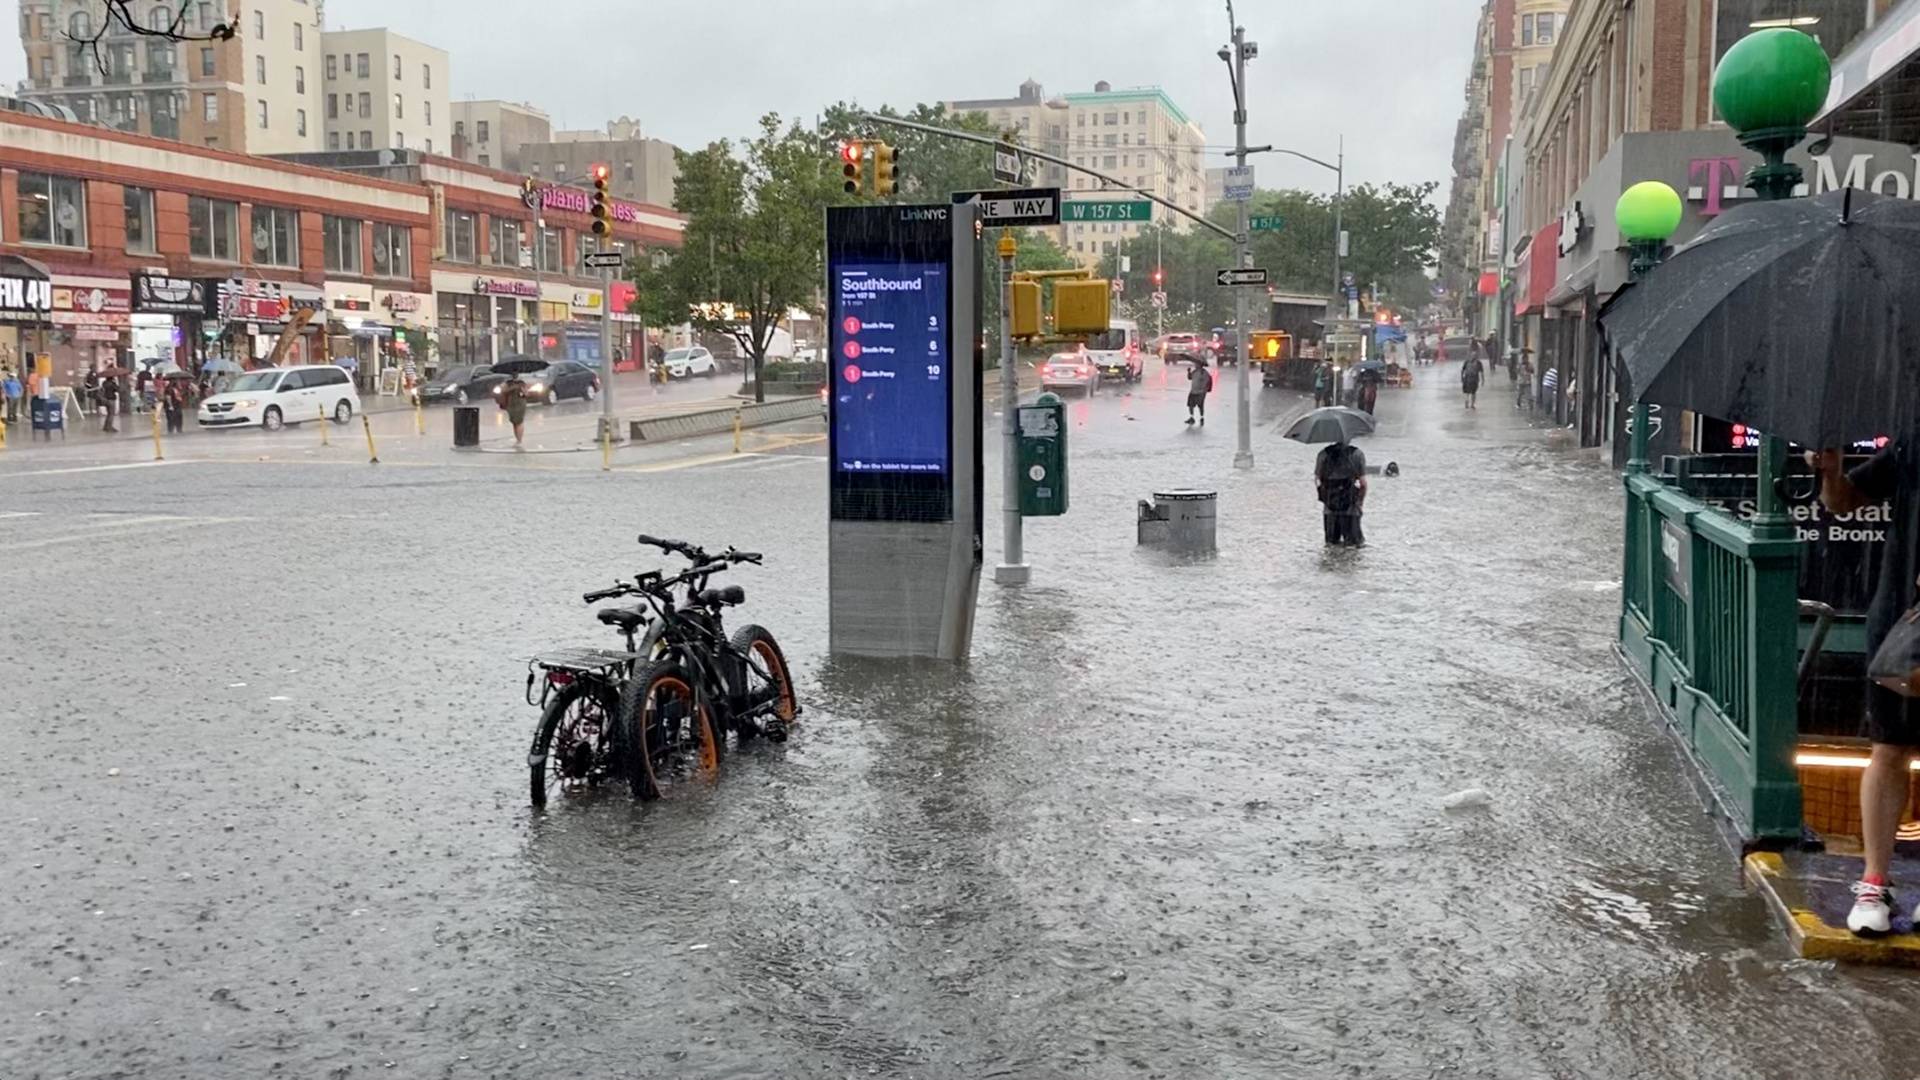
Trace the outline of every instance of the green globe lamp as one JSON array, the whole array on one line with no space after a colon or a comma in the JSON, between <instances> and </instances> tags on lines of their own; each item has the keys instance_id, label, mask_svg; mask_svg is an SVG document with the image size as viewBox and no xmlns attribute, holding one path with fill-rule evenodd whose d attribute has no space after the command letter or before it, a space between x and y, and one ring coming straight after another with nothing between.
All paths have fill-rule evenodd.
<instances>
[{"instance_id":1,"label":"green globe lamp","mask_svg":"<svg viewBox=\"0 0 1920 1080\"><path fill-rule=\"evenodd\" d=\"M1748 173L1747 183L1761 199L1787 199L1804 178L1800 166L1786 162L1785 155L1807 137L1807 126L1825 105L1831 81L1830 60L1816 39L1793 28L1775 27L1756 31L1739 40L1722 58L1713 76L1712 97L1716 108L1743 145L1761 155L1763 162Z\"/></svg>"},{"instance_id":2,"label":"green globe lamp","mask_svg":"<svg viewBox=\"0 0 1920 1080\"><path fill-rule=\"evenodd\" d=\"M1639 281L1659 263L1667 242L1676 230L1683 216L1683 202L1674 188L1660 181L1643 181L1632 186L1622 193L1616 204L1615 217L1621 236L1628 241L1632 255L1629 274L1631 280Z\"/></svg>"}]
</instances>

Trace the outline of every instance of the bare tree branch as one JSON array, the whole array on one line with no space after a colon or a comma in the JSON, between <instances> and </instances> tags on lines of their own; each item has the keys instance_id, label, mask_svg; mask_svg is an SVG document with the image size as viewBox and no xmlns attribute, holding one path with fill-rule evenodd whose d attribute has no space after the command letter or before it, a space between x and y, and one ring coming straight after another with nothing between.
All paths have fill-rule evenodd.
<instances>
[{"instance_id":1,"label":"bare tree branch","mask_svg":"<svg viewBox=\"0 0 1920 1080\"><path fill-rule=\"evenodd\" d=\"M104 16L99 26L91 34L79 35L63 31L63 35L75 44L76 51L86 50L91 52L96 69L104 76L111 73L102 46L102 41L113 34L116 26L135 36L155 38L172 42L229 41L237 34L233 22L221 22L202 32L191 32L186 29L190 0L183 0L165 27L142 25L131 9L132 0L104 0Z\"/></svg>"}]
</instances>

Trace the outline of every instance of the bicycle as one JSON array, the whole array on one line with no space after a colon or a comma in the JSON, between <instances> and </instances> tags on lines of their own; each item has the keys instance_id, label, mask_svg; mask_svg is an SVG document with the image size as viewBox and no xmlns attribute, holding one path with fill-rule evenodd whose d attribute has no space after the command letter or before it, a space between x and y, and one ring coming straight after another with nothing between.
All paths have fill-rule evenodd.
<instances>
[{"instance_id":1,"label":"bicycle","mask_svg":"<svg viewBox=\"0 0 1920 1080\"><path fill-rule=\"evenodd\" d=\"M625 651L576 648L536 655L528 661L526 701L542 709L528 757L531 805L544 807L552 788L593 787L611 776L624 775L618 718L621 692L645 654L636 649L635 634L651 620L643 605L599 610L596 617L625 638ZM590 604L628 594L630 586L616 585L613 589L587 593L582 600ZM535 701L533 691L536 680L541 684L539 701Z\"/></svg>"},{"instance_id":2,"label":"bicycle","mask_svg":"<svg viewBox=\"0 0 1920 1080\"><path fill-rule=\"evenodd\" d=\"M727 636L723 620L724 609L742 604L746 594L740 586L707 587L712 576L740 563L762 564L761 554L730 549L715 556L691 544L641 535L638 542L689 558L694 567L671 579L655 571L636 579L635 586L656 614L643 647L650 659L623 687L620 716L624 745L641 749L625 759L634 796L646 801L660 797L662 769L689 748L700 772L716 771L726 751L726 735L732 733L742 742L761 736L781 743L801 713L785 656L771 632L752 623ZM685 601L676 601L674 589L685 586Z\"/></svg>"}]
</instances>

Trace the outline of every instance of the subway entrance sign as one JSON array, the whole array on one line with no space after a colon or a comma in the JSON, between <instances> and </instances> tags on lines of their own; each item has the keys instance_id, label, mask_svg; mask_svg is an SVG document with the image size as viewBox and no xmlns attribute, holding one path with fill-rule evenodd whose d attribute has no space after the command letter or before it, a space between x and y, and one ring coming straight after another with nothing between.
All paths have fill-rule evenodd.
<instances>
[{"instance_id":1,"label":"subway entrance sign","mask_svg":"<svg viewBox=\"0 0 1920 1080\"><path fill-rule=\"evenodd\" d=\"M1065 222L1145 222L1150 220L1152 204L1149 200L1078 200L1064 203L1061 220Z\"/></svg>"}]
</instances>

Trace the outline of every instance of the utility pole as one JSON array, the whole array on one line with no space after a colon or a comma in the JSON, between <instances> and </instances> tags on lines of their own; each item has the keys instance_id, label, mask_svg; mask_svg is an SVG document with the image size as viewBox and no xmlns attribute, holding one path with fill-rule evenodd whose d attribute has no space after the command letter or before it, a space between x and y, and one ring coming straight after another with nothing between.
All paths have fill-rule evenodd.
<instances>
[{"instance_id":1,"label":"utility pole","mask_svg":"<svg viewBox=\"0 0 1920 1080\"><path fill-rule=\"evenodd\" d=\"M998 245L1000 272L1000 324L1003 455L1003 561L995 569L995 582L1004 585L1026 584L1030 578L1030 568L1023 558L1023 522L1019 502L1020 477L1018 437L1018 390L1015 347L1012 338L1011 310L1013 305L1012 290L1016 244L1010 230L1002 230Z\"/></svg>"},{"instance_id":2,"label":"utility pole","mask_svg":"<svg viewBox=\"0 0 1920 1080\"><path fill-rule=\"evenodd\" d=\"M614 275L613 267L602 266L601 271L602 294L601 299L601 353L604 376L602 380L602 409L603 441L607 443L618 441L614 416L614 370L612 346L611 291Z\"/></svg>"},{"instance_id":3,"label":"utility pole","mask_svg":"<svg viewBox=\"0 0 1920 1080\"><path fill-rule=\"evenodd\" d=\"M1342 267L1345 239L1342 217L1344 194L1344 134L1339 139L1336 163L1336 194L1334 203L1333 285L1335 302L1340 313L1345 315L1347 308Z\"/></svg>"},{"instance_id":4,"label":"utility pole","mask_svg":"<svg viewBox=\"0 0 1920 1080\"><path fill-rule=\"evenodd\" d=\"M1236 451L1233 464L1236 469L1252 469L1254 462L1251 446L1251 433L1246 290L1244 286L1235 285L1237 356ZM1232 25L1232 70L1235 101L1236 165L1244 170L1248 158L1245 65L1247 54L1244 26ZM1238 200L1237 230L1234 249L1234 264L1236 269L1250 266L1248 204L1247 200ZM1233 21L1231 2L1228 6L1229 19Z\"/></svg>"},{"instance_id":5,"label":"utility pole","mask_svg":"<svg viewBox=\"0 0 1920 1080\"><path fill-rule=\"evenodd\" d=\"M544 256L544 218L536 216L534 223L534 234L532 241L530 263L535 275L536 287L535 312L536 334L534 342L533 355L544 360L544 289L542 267Z\"/></svg>"}]
</instances>

